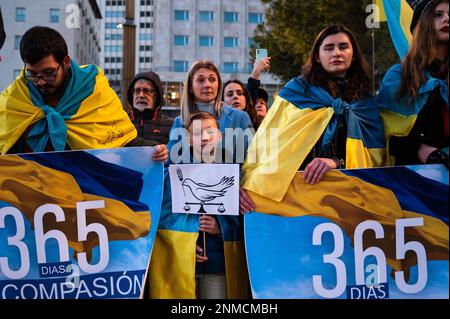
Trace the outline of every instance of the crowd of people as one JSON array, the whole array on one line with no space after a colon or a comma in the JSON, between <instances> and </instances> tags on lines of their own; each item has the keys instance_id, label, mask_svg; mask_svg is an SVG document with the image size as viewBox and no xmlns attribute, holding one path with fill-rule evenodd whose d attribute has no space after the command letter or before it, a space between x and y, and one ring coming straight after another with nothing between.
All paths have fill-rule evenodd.
<instances>
[{"instance_id":1,"label":"crowd of people","mask_svg":"<svg viewBox=\"0 0 450 319\"><path fill-rule=\"evenodd\" d=\"M204 240L200 235L191 249L196 258L189 261L193 272L191 278L177 278L173 272L154 273L150 264L149 289L152 299L167 296L166 288L174 291L171 296L207 298L227 298L248 297L248 282L233 273L246 271L242 244L231 252L225 242L243 240L243 216L204 216L172 213L167 167L173 163L243 163L255 130L264 130L273 113L282 107L293 107L303 111L301 119L293 123L301 130L308 128L304 141L297 141L298 154L300 165L297 170L302 171L306 183L316 184L332 169L377 167L386 165L443 164L448 168L449 125L448 80L449 0L420 1L415 9L411 26L413 38L409 51L402 61L387 72L378 91L374 93L371 88L372 78L367 63L352 31L340 24L328 26L317 35L309 56L298 76L283 86L270 110L268 93L260 87L260 74L270 70L270 57L255 62L253 71L246 85L236 78L223 84L218 68L211 61L195 61L190 68L183 89L179 116L173 119L163 114L164 96L159 74L149 71L137 74L131 82L126 95L132 110L128 115L100 69L93 65L79 67L68 55L66 42L58 32L46 27L33 27L23 35L20 45L20 53L25 66L20 75L0 96L0 154L137 146L157 146L152 159L165 162L165 182L159 230L163 230L171 224L183 221L206 235ZM240 212L245 213L255 209L255 204L245 190L240 190ZM176 256L175 242L166 241L165 249ZM202 252L203 239L210 248L207 257ZM242 269L229 269L227 265L241 265ZM185 286L188 280L196 280L195 285ZM157 238L166 235L158 230ZM158 262L170 268L170 263Z\"/></svg>"}]
</instances>

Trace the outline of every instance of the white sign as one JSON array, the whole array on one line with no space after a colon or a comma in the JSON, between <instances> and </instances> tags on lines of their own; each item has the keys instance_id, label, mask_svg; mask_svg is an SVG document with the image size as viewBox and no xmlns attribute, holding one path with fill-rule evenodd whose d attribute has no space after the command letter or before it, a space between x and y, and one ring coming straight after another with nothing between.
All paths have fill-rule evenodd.
<instances>
[{"instance_id":1,"label":"white sign","mask_svg":"<svg viewBox=\"0 0 450 319\"><path fill-rule=\"evenodd\" d=\"M204 214L219 215L239 215L239 164L181 164L179 165L171 165L169 169L172 199L172 213L178 213Z\"/></svg>"}]
</instances>

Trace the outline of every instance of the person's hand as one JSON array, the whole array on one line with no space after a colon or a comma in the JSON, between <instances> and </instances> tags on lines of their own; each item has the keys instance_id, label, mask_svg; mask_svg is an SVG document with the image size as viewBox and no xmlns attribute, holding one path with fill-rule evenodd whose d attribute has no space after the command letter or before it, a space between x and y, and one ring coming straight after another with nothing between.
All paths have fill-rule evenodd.
<instances>
[{"instance_id":1,"label":"person's hand","mask_svg":"<svg viewBox=\"0 0 450 319\"><path fill-rule=\"evenodd\" d=\"M200 263L205 262L208 260L208 257L204 257L203 254L203 250L200 246L196 245L196 250L197 252L196 257L196 261Z\"/></svg>"},{"instance_id":2,"label":"person's hand","mask_svg":"<svg viewBox=\"0 0 450 319\"><path fill-rule=\"evenodd\" d=\"M244 189L240 188L239 195L240 193L239 199L240 213L242 214L247 213L254 210L256 207L255 203L253 201Z\"/></svg>"},{"instance_id":3,"label":"person's hand","mask_svg":"<svg viewBox=\"0 0 450 319\"><path fill-rule=\"evenodd\" d=\"M339 165L336 160L329 158L314 158L306 167L303 174L306 183L310 184L314 184L318 183L327 172L331 169L336 169Z\"/></svg>"},{"instance_id":4,"label":"person's hand","mask_svg":"<svg viewBox=\"0 0 450 319\"><path fill-rule=\"evenodd\" d=\"M159 144L155 146L155 150L153 154L152 159L155 161L160 161L165 162L168 158L168 150L166 145L164 144Z\"/></svg>"},{"instance_id":5,"label":"person's hand","mask_svg":"<svg viewBox=\"0 0 450 319\"><path fill-rule=\"evenodd\" d=\"M215 217L207 215L204 215L200 216L200 224L199 231L203 231L208 233L211 235L217 235L221 234L221 229Z\"/></svg>"},{"instance_id":6,"label":"person's hand","mask_svg":"<svg viewBox=\"0 0 450 319\"><path fill-rule=\"evenodd\" d=\"M269 71L270 67L270 61L271 57L268 57L254 62L253 69L251 75L251 77L257 80L259 80L261 72L265 71Z\"/></svg>"}]
</instances>

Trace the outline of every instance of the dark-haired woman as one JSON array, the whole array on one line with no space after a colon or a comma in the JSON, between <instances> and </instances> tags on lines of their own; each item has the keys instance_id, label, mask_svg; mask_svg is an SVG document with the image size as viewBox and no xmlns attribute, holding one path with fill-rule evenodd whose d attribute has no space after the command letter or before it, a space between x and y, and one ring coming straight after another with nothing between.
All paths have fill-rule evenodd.
<instances>
[{"instance_id":1,"label":"dark-haired woman","mask_svg":"<svg viewBox=\"0 0 450 319\"><path fill-rule=\"evenodd\" d=\"M236 80L230 80L225 83L223 89L223 94L222 99L226 105L228 105L232 107L248 113L254 128L257 129L258 122L257 117L256 110L251 97L245 85L239 80L235 79Z\"/></svg>"},{"instance_id":2,"label":"dark-haired woman","mask_svg":"<svg viewBox=\"0 0 450 319\"><path fill-rule=\"evenodd\" d=\"M385 75L377 99L384 109L382 111L391 163L395 165L410 165L426 163L431 164L445 164L448 169L449 125L448 81L449 75L448 65L449 23L449 0L439 1L422 1L415 7L411 28L413 39L410 49L401 64L394 65Z\"/></svg>"}]
</instances>

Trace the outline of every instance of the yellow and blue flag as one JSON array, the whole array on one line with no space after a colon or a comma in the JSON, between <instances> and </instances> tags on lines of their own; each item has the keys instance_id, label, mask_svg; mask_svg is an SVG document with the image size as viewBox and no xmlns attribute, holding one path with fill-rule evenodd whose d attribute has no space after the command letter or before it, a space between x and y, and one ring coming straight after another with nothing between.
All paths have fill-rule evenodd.
<instances>
[{"instance_id":1,"label":"yellow and blue flag","mask_svg":"<svg viewBox=\"0 0 450 319\"><path fill-rule=\"evenodd\" d=\"M387 263L395 271L403 270L408 278L409 268L417 263L416 256L408 254L405 259L397 259L394 241L396 237L396 220L407 218L424 218L423 226L405 228L405 242L416 241L421 243L425 248L427 260L448 260L449 255L448 200L449 190L447 185L424 177L407 167L390 167L392 168L333 171L328 172L318 184L312 185L304 183L301 173L297 173L283 199L279 202L252 192L248 192L256 205L256 212L287 217L308 216L324 217L337 224L353 242L355 228L361 223L367 220L372 220L381 224L384 230L384 236L380 239L370 236L364 237L363 244L365 248L375 246L381 248L386 256Z\"/></svg>"},{"instance_id":2,"label":"yellow and blue flag","mask_svg":"<svg viewBox=\"0 0 450 319\"><path fill-rule=\"evenodd\" d=\"M375 3L380 10L380 21L387 21L388 26L393 44L401 60L405 56L409 48L409 46L412 40L412 35L410 31L410 26L413 14L413 10L406 0L375 0Z\"/></svg>"},{"instance_id":3,"label":"yellow and blue flag","mask_svg":"<svg viewBox=\"0 0 450 319\"><path fill-rule=\"evenodd\" d=\"M75 62L71 61L70 69L71 77L64 94L58 105L54 108L46 104L37 88L25 78L24 69L20 75L0 96L0 154L4 154L30 129L26 142L35 153L43 151L50 142L54 150L64 150L67 143L72 150L78 149L111 148L123 146L137 136L137 132L123 108L118 97L109 85L108 81L101 70L96 65L91 65L79 67Z\"/></svg>"},{"instance_id":4,"label":"yellow and blue flag","mask_svg":"<svg viewBox=\"0 0 450 319\"><path fill-rule=\"evenodd\" d=\"M294 78L280 92L252 141L248 151L246 161L243 166L243 174L241 186L248 190L276 201L281 201L301 164L322 135L322 147L327 147L335 134L340 121L345 121L347 128L346 155L346 168L364 168L380 166L384 164L385 158L385 150L383 126L378 107L373 98L348 103L339 98L335 99L323 88L311 85L308 88L306 82L300 78Z\"/></svg>"}]
</instances>

